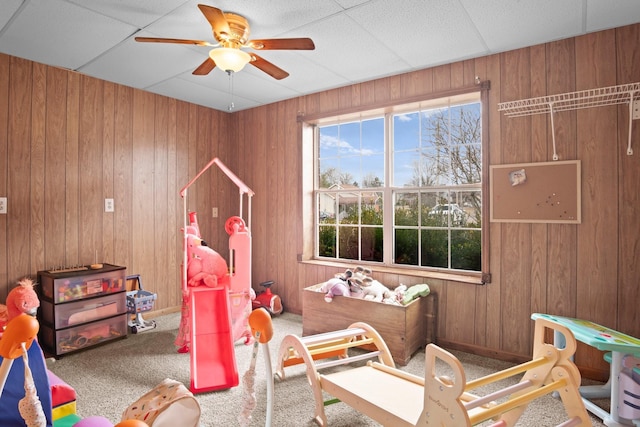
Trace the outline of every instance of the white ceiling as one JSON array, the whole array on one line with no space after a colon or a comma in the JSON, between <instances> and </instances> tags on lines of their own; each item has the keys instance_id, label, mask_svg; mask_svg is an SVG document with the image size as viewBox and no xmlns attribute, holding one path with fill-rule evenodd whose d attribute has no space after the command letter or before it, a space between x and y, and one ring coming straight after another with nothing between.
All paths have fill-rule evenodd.
<instances>
[{"instance_id":1,"label":"white ceiling","mask_svg":"<svg viewBox=\"0 0 640 427\"><path fill-rule=\"evenodd\" d=\"M279 81L250 65L233 76L235 112L241 110L342 86L532 45L640 22L640 0L238 0L1 0L0 5L0 52L42 63L77 71L87 75L227 112L231 100L229 77L217 67L208 76L195 76L190 73L206 59L210 48L188 45L135 42L134 36L194 39L215 42L210 26L196 5L202 3L247 17L251 28L251 38L310 37L317 48L312 51L260 51L262 57L289 72L291 76Z\"/></svg>"}]
</instances>

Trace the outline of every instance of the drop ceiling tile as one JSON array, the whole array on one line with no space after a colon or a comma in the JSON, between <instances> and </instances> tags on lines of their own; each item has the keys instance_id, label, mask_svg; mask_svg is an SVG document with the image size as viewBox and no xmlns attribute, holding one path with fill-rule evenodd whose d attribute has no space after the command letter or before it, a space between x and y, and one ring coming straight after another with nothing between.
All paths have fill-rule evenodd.
<instances>
[{"instance_id":1,"label":"drop ceiling tile","mask_svg":"<svg viewBox=\"0 0 640 427\"><path fill-rule=\"evenodd\" d=\"M151 92L177 99L182 99L187 98L190 102L207 107L222 111L228 111L230 100L230 94L225 90L220 90L200 85L184 79L173 79L173 80L162 82L147 89ZM244 98L239 94L235 94L233 101L236 111L255 107L261 105L256 101Z\"/></svg>"},{"instance_id":2,"label":"drop ceiling tile","mask_svg":"<svg viewBox=\"0 0 640 427\"><path fill-rule=\"evenodd\" d=\"M369 34L369 43L376 55L382 44L391 50L407 64L414 68L423 68L428 65L449 62L452 55L459 59L485 55L487 52L472 23L458 2L438 2L419 0L404 0L400 8L395 2L374 1L345 13L361 25Z\"/></svg>"},{"instance_id":3,"label":"drop ceiling tile","mask_svg":"<svg viewBox=\"0 0 640 427\"><path fill-rule=\"evenodd\" d=\"M138 43L131 38L85 66L81 67L79 71L86 74L109 81L118 82L128 86L144 89L157 83L186 72L190 73L206 59L208 54L206 49L199 51L193 48L175 44Z\"/></svg>"},{"instance_id":4,"label":"drop ceiling tile","mask_svg":"<svg viewBox=\"0 0 640 427\"><path fill-rule=\"evenodd\" d=\"M0 3L0 34L2 33L3 29L7 23L18 10L23 2L22 0L5 0Z\"/></svg>"},{"instance_id":5,"label":"drop ceiling tile","mask_svg":"<svg viewBox=\"0 0 640 427\"><path fill-rule=\"evenodd\" d=\"M561 1L553 0L521 1L517 2L517 7L510 7L512 0L495 0L479 2L475 0L460 0L476 28L480 36L488 48L490 53L495 53L522 47L531 46L545 42L569 37L578 34L582 31L583 13L584 0L565 0Z\"/></svg>"},{"instance_id":6,"label":"drop ceiling tile","mask_svg":"<svg viewBox=\"0 0 640 427\"><path fill-rule=\"evenodd\" d=\"M68 0L71 2L88 9L132 25L139 28L143 28L168 13L179 7L189 0L138 0L134 1L128 0Z\"/></svg>"},{"instance_id":7,"label":"drop ceiling tile","mask_svg":"<svg viewBox=\"0 0 640 427\"><path fill-rule=\"evenodd\" d=\"M640 2L637 0L620 0L612 1L586 0L586 32L592 32L627 25L634 24L640 22Z\"/></svg>"},{"instance_id":8,"label":"drop ceiling tile","mask_svg":"<svg viewBox=\"0 0 640 427\"><path fill-rule=\"evenodd\" d=\"M205 2L226 12L232 12L243 16L248 20L251 30L251 38L268 38L281 37L285 33L294 29L299 28L315 21L322 17L330 16L344 10L333 1L324 0L320 1L316 0L245 0L241 2L237 0L221 0Z\"/></svg>"},{"instance_id":9,"label":"drop ceiling tile","mask_svg":"<svg viewBox=\"0 0 640 427\"><path fill-rule=\"evenodd\" d=\"M348 16L341 14L316 22L305 27L306 32L315 42L316 48L308 58L333 70L335 74L342 77L351 82L361 81L369 77L376 77L390 74L402 68L410 67L409 64L398 65L403 61L395 52L383 45L378 44L365 29Z\"/></svg>"},{"instance_id":10,"label":"drop ceiling tile","mask_svg":"<svg viewBox=\"0 0 640 427\"><path fill-rule=\"evenodd\" d=\"M137 36L142 35L152 37L191 39L208 41L212 43L216 43L213 35L211 26L205 17L197 7L197 2L191 1L181 4L181 6L154 22L144 28L144 34L136 34Z\"/></svg>"},{"instance_id":11,"label":"drop ceiling tile","mask_svg":"<svg viewBox=\"0 0 640 427\"><path fill-rule=\"evenodd\" d=\"M269 58L279 65L283 65L290 74L289 77L279 81L280 85L290 89L299 95L298 96L321 91L332 88L348 85L351 81L342 76L337 75L329 68L322 65L320 58L316 58L313 52L303 52L291 55L291 52L283 52L282 55L287 57L280 60L276 57Z\"/></svg>"},{"instance_id":12,"label":"drop ceiling tile","mask_svg":"<svg viewBox=\"0 0 640 427\"><path fill-rule=\"evenodd\" d=\"M31 0L5 29L0 40L0 51L12 55L47 64L75 70L83 64L125 39L137 29L135 27L104 16L64 1L56 0Z\"/></svg>"}]
</instances>

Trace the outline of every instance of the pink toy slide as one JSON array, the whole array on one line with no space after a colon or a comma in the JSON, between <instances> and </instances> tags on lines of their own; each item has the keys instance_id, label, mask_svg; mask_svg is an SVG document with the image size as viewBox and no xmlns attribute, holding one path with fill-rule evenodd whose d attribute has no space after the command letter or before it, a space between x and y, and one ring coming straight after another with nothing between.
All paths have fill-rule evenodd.
<instances>
[{"instance_id":1,"label":"pink toy slide","mask_svg":"<svg viewBox=\"0 0 640 427\"><path fill-rule=\"evenodd\" d=\"M251 301L253 293L251 286L251 236L249 228L240 216L230 217L225 225L229 237L230 260L229 265L222 269L209 267L208 261L218 255L211 249L196 248L194 233L199 237L200 232L195 213L188 214L186 197L188 188L214 163L238 186L240 195L240 215L244 212L242 204L244 194L248 195L249 204L248 209L250 219L252 191L218 159L214 157L179 193L183 197L184 215L184 251L182 267L182 288L183 298L182 317L176 344L180 347L179 352L190 351L191 389L193 393L212 391L237 386L239 382L234 350L234 342L244 337L246 345L251 342L252 336L248 321L248 317L251 312ZM187 225L187 215L192 222ZM218 260L215 265L222 265ZM216 255L206 255L212 252Z\"/></svg>"}]
</instances>

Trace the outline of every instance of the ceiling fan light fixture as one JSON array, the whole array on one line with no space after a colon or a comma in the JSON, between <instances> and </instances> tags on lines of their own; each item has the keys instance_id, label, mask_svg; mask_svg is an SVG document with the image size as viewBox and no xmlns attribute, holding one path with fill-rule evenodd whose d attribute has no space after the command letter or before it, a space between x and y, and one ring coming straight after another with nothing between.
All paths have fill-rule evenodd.
<instances>
[{"instance_id":1,"label":"ceiling fan light fixture","mask_svg":"<svg viewBox=\"0 0 640 427\"><path fill-rule=\"evenodd\" d=\"M239 49L232 48L220 47L221 48L212 49L209 53L210 58L215 62L216 66L227 72L237 72L243 69L245 65L251 61L251 55L246 52Z\"/></svg>"}]
</instances>

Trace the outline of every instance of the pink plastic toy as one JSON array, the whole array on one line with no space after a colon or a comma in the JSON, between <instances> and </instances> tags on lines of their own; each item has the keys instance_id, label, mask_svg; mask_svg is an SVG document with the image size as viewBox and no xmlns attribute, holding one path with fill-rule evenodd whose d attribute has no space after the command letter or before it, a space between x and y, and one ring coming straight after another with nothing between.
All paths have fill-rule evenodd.
<instances>
[{"instance_id":1,"label":"pink plastic toy","mask_svg":"<svg viewBox=\"0 0 640 427\"><path fill-rule=\"evenodd\" d=\"M188 286L194 287L204 285L209 287L213 287L217 286L219 281L224 281L227 275L228 268L226 262L223 257L214 250L206 245L200 237L192 234L187 234L187 249L188 261L187 268Z\"/></svg>"},{"instance_id":2,"label":"pink plastic toy","mask_svg":"<svg viewBox=\"0 0 640 427\"><path fill-rule=\"evenodd\" d=\"M256 296L251 287L251 234L247 223L242 219L244 194L248 195L248 213L250 222L252 191L218 159L214 158L180 191L184 209L184 252L182 266L182 315L179 332L175 342L181 352L189 352L191 359L191 392L196 393L237 386L239 382L235 360L234 342L244 337L245 344L251 343L252 337L247 318L251 312L251 300ZM229 236L230 260L228 264L214 251L197 244L193 236L201 237L196 214L187 212L187 189L208 169L215 164L238 186L240 197L240 216L230 217L224 226Z\"/></svg>"}]
</instances>

